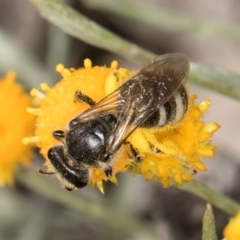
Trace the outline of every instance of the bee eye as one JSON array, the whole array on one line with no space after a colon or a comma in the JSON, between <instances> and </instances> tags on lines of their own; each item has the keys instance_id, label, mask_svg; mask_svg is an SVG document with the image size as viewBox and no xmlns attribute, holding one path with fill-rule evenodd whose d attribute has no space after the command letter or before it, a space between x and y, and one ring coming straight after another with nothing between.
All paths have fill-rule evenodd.
<instances>
[{"instance_id":1,"label":"bee eye","mask_svg":"<svg viewBox=\"0 0 240 240\"><path fill-rule=\"evenodd\" d=\"M75 118L69 122L69 128L71 129L75 127L76 125L77 127L78 122L76 118Z\"/></svg>"}]
</instances>

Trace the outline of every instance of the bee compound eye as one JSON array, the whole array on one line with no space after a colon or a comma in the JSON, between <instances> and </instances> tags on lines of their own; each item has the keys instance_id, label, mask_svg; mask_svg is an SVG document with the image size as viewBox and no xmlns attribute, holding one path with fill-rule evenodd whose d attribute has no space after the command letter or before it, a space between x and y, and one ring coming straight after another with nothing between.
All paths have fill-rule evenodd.
<instances>
[{"instance_id":1,"label":"bee compound eye","mask_svg":"<svg viewBox=\"0 0 240 240\"><path fill-rule=\"evenodd\" d=\"M58 145L56 146L55 146L49 149L48 152L47 157L48 155L49 160L53 163L62 162L63 158L64 160L63 150L62 146Z\"/></svg>"}]
</instances>

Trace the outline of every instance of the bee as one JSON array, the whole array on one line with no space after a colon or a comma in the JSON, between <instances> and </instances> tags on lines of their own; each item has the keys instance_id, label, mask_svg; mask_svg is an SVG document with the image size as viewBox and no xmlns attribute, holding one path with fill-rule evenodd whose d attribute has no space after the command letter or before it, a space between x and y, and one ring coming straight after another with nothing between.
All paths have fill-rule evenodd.
<instances>
[{"instance_id":1,"label":"bee","mask_svg":"<svg viewBox=\"0 0 240 240\"><path fill-rule=\"evenodd\" d=\"M127 139L134 131L137 127L148 128L158 128L170 123L175 123L181 120L187 111L188 103L188 97L184 86L189 70L189 61L187 55L180 53L160 55L154 59L126 81L117 89L97 103L92 99L80 91L76 91L75 98L76 100L87 103L90 107L69 122L66 130L57 130L53 132L53 137L61 142L48 150L48 157L57 174L66 182L65 187L68 190L85 187L88 183L91 176L89 169L91 167L101 168L109 179L112 175L112 170L115 155L123 144L128 144ZM130 144L130 149L136 161L141 161L141 157L136 149ZM40 170L41 173L50 174L41 170Z\"/></svg>"}]
</instances>

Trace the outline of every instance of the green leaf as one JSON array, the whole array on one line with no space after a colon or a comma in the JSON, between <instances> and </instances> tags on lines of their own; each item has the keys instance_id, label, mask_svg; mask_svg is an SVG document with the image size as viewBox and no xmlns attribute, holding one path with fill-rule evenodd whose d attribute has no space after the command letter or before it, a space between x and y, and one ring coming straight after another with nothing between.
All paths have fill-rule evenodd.
<instances>
[{"instance_id":1,"label":"green leaf","mask_svg":"<svg viewBox=\"0 0 240 240\"><path fill-rule=\"evenodd\" d=\"M215 226L215 222L213 213L212 208L210 204L207 204L207 207L205 213L203 217L203 221L202 236L202 240L217 240L216 230Z\"/></svg>"}]
</instances>

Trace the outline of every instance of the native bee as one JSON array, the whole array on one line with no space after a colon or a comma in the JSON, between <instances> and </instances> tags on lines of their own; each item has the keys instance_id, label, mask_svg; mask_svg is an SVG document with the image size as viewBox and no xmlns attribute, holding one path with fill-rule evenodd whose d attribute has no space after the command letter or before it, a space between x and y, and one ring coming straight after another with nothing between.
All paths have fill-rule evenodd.
<instances>
[{"instance_id":1,"label":"native bee","mask_svg":"<svg viewBox=\"0 0 240 240\"><path fill-rule=\"evenodd\" d=\"M96 167L101 168L109 179L112 175L112 170L114 156L130 135L137 127L150 128L161 127L171 122L178 122L184 115L187 110L188 103L188 99L184 84L188 74L189 68L189 61L187 55L179 53L161 55L155 58L124 83L120 87L97 103L91 98L80 91L76 91L75 98L80 101L88 104L90 108L81 113L75 118L70 121L66 130L58 130L53 132L53 137L61 142L48 150L48 157L55 170L68 184L66 187L69 191L75 188L82 188L88 184L90 178L89 167ZM131 150L136 161L140 161L138 151L131 146Z\"/></svg>"}]
</instances>

